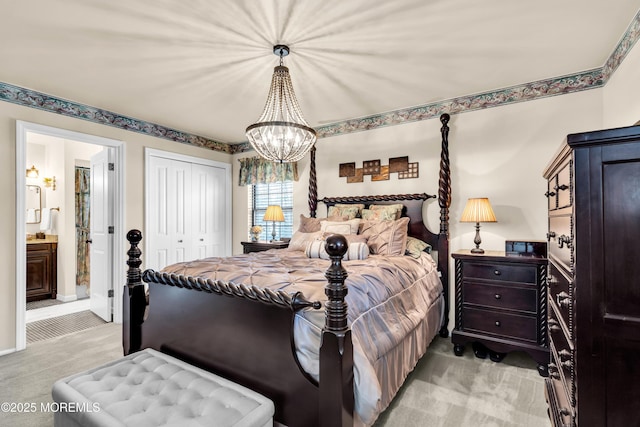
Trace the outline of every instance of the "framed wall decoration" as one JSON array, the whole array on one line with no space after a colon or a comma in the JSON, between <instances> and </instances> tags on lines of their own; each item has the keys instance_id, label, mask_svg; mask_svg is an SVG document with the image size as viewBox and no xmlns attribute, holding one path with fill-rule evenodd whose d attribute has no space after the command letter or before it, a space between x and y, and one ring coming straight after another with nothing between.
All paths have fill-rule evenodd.
<instances>
[{"instance_id":1,"label":"framed wall decoration","mask_svg":"<svg viewBox=\"0 0 640 427\"><path fill-rule=\"evenodd\" d=\"M370 175L372 182L389 180L392 173L398 173L398 179L410 179L419 177L419 162L409 162L409 156L402 156L398 157L393 157L388 159L388 164L382 165L380 159L363 161L361 168L356 167L356 162L339 163L339 177L344 177L348 183L359 183L364 182L364 175Z\"/></svg>"}]
</instances>

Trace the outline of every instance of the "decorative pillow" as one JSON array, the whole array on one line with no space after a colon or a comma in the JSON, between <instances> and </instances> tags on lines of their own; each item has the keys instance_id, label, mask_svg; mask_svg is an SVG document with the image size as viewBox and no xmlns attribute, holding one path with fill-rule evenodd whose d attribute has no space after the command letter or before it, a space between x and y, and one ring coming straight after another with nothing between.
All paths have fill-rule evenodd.
<instances>
[{"instance_id":1,"label":"decorative pillow","mask_svg":"<svg viewBox=\"0 0 640 427\"><path fill-rule=\"evenodd\" d=\"M298 231L305 233L309 233L319 231L321 230L321 222L326 220L335 221L346 221L350 218L347 216L335 216L327 218L313 218L307 217L300 213L300 222L299 226Z\"/></svg>"},{"instance_id":2,"label":"decorative pillow","mask_svg":"<svg viewBox=\"0 0 640 427\"><path fill-rule=\"evenodd\" d=\"M407 239L405 254L410 256L414 258L419 258L422 251L426 251L427 253L431 253L431 246L425 242L414 237L408 236Z\"/></svg>"},{"instance_id":3,"label":"decorative pillow","mask_svg":"<svg viewBox=\"0 0 640 427\"><path fill-rule=\"evenodd\" d=\"M396 217L391 219L399 219L401 218L402 210L404 206L401 204L379 205L372 204L369 206L369 210L373 210L376 211L381 210L389 212L394 215Z\"/></svg>"},{"instance_id":4,"label":"decorative pillow","mask_svg":"<svg viewBox=\"0 0 640 427\"><path fill-rule=\"evenodd\" d=\"M367 243L367 237L362 235L356 234L351 234L347 235L344 235L349 245L356 243Z\"/></svg>"},{"instance_id":5,"label":"decorative pillow","mask_svg":"<svg viewBox=\"0 0 640 427\"><path fill-rule=\"evenodd\" d=\"M369 254L369 248L365 242L355 242L353 243L349 243L347 252L345 254L342 258L342 260L362 260L367 258ZM313 241L307 244L305 252L306 256L310 258L317 258L329 260L330 258L325 248L326 241Z\"/></svg>"},{"instance_id":6,"label":"decorative pillow","mask_svg":"<svg viewBox=\"0 0 640 427\"><path fill-rule=\"evenodd\" d=\"M352 219L360 216L360 213L365 206L364 204L335 204L334 206L330 206L328 210L328 217L337 216L348 216L348 219Z\"/></svg>"},{"instance_id":7,"label":"decorative pillow","mask_svg":"<svg viewBox=\"0 0 640 427\"><path fill-rule=\"evenodd\" d=\"M363 224L361 234L368 238L368 245L372 254L378 254L394 256L401 256L405 254L406 245L408 234L408 229L409 217L404 217L400 219L392 221L368 221Z\"/></svg>"},{"instance_id":8,"label":"decorative pillow","mask_svg":"<svg viewBox=\"0 0 640 427\"><path fill-rule=\"evenodd\" d=\"M321 241L323 240L324 233L321 231L310 233L304 233L296 230L293 234L289 243L288 250L299 251L305 251L306 247L308 243L316 240Z\"/></svg>"},{"instance_id":9,"label":"decorative pillow","mask_svg":"<svg viewBox=\"0 0 640 427\"><path fill-rule=\"evenodd\" d=\"M357 234L359 226L360 220L359 218L355 218L347 221L321 221L321 231L328 233L337 234L349 235L350 234Z\"/></svg>"},{"instance_id":10,"label":"decorative pillow","mask_svg":"<svg viewBox=\"0 0 640 427\"><path fill-rule=\"evenodd\" d=\"M380 209L374 210L366 209L362 209L362 219L370 221L375 220L375 221L390 220L396 220L396 214L395 210Z\"/></svg>"}]
</instances>

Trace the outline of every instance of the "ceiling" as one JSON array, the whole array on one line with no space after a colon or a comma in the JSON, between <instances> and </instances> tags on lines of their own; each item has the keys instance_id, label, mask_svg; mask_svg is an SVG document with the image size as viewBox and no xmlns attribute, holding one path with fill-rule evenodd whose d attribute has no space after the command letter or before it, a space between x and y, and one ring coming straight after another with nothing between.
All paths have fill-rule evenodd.
<instances>
[{"instance_id":1,"label":"ceiling","mask_svg":"<svg viewBox=\"0 0 640 427\"><path fill-rule=\"evenodd\" d=\"M292 53L285 58L301 108L310 126L315 127L602 67L640 9L640 0L547 0L527 1L499 0L405 0L382 1L352 0L134 0L1 0L3 18L0 27L0 81L226 143L245 142L244 129L258 118L265 103L273 69L279 62L272 52L273 44L289 44Z\"/></svg>"}]
</instances>

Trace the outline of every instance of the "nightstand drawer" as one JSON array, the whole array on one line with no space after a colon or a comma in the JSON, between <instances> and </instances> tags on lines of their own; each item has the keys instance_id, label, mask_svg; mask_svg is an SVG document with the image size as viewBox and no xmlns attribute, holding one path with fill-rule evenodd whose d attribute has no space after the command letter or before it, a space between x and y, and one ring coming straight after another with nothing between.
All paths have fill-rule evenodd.
<instances>
[{"instance_id":1,"label":"nightstand drawer","mask_svg":"<svg viewBox=\"0 0 640 427\"><path fill-rule=\"evenodd\" d=\"M512 314L489 310L485 310L466 307L462 313L462 321L463 329L467 331L476 331L482 333L487 333L503 337L507 337L534 342L537 342L537 320L535 316L528 316Z\"/></svg>"},{"instance_id":2,"label":"nightstand drawer","mask_svg":"<svg viewBox=\"0 0 640 427\"><path fill-rule=\"evenodd\" d=\"M536 284L536 276L537 268L533 265L511 265L495 263L491 264L469 262L465 262L463 266L463 275L465 279L479 279L514 282L527 283Z\"/></svg>"},{"instance_id":3,"label":"nightstand drawer","mask_svg":"<svg viewBox=\"0 0 640 427\"><path fill-rule=\"evenodd\" d=\"M465 282L463 290L463 302L466 303L498 308L536 313L538 304L536 288L521 288L505 285L507 286L482 283Z\"/></svg>"}]
</instances>

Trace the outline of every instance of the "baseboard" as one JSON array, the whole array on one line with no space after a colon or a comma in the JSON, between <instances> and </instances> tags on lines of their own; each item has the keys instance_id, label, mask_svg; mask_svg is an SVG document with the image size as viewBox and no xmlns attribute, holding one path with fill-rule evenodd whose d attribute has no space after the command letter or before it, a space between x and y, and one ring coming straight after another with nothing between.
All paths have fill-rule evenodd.
<instances>
[{"instance_id":1,"label":"baseboard","mask_svg":"<svg viewBox=\"0 0 640 427\"><path fill-rule=\"evenodd\" d=\"M0 350L0 356L1 356L12 353L16 352L16 349L14 348L9 348L11 349Z\"/></svg>"},{"instance_id":2,"label":"baseboard","mask_svg":"<svg viewBox=\"0 0 640 427\"><path fill-rule=\"evenodd\" d=\"M77 300L77 295L63 296L65 295L57 294L57 298L56 299L63 302L69 302Z\"/></svg>"}]
</instances>

